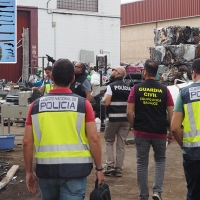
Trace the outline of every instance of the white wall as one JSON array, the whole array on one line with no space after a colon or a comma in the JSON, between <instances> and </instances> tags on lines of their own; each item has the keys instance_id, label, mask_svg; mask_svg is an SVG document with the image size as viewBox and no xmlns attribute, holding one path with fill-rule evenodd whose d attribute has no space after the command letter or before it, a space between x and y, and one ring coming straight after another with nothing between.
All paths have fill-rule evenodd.
<instances>
[{"instance_id":1,"label":"white wall","mask_svg":"<svg viewBox=\"0 0 200 200\"><path fill-rule=\"evenodd\" d=\"M114 66L119 65L120 61L120 0L99 0L99 12L84 12L74 11L62 9L57 9L57 0L49 0L49 8L48 12L54 11L55 12L59 12L72 13L72 14L48 14L46 9L47 7L47 0L18 0L17 4L21 6L33 6L38 7L38 56L44 56L48 54L52 56L56 59L61 58L67 58L71 60L80 60L80 49L94 51L95 55L99 54L101 48L102 49L111 52L112 65ZM52 27L52 21L56 22L56 27ZM91 15L97 15L95 16L83 16L84 14ZM74 13L83 15L72 15ZM41 60L39 60L39 65L41 65ZM102 16L109 16L107 17L100 17Z\"/></svg>"}]
</instances>

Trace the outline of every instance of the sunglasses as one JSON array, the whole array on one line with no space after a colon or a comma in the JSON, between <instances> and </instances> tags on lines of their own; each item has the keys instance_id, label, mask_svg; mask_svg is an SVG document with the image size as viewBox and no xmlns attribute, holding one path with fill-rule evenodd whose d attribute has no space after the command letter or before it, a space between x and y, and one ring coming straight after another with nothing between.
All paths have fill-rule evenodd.
<instances>
[{"instance_id":1,"label":"sunglasses","mask_svg":"<svg viewBox=\"0 0 200 200\"><path fill-rule=\"evenodd\" d=\"M115 71L119 73L120 74L117 70L113 68L112 71Z\"/></svg>"},{"instance_id":2,"label":"sunglasses","mask_svg":"<svg viewBox=\"0 0 200 200\"><path fill-rule=\"evenodd\" d=\"M76 65L73 67L78 68L83 68L80 66L76 66Z\"/></svg>"}]
</instances>

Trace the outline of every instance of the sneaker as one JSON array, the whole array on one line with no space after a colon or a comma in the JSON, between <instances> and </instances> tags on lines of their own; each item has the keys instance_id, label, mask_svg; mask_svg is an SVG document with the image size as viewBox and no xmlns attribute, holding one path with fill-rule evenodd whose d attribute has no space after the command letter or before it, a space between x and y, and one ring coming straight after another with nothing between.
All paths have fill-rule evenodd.
<instances>
[{"instance_id":1,"label":"sneaker","mask_svg":"<svg viewBox=\"0 0 200 200\"><path fill-rule=\"evenodd\" d=\"M161 195L161 193L155 192L154 191L153 197L152 195L153 200L162 200Z\"/></svg>"},{"instance_id":2,"label":"sneaker","mask_svg":"<svg viewBox=\"0 0 200 200\"><path fill-rule=\"evenodd\" d=\"M120 172L115 171L113 174L114 176L118 177L122 177L122 173Z\"/></svg>"},{"instance_id":3,"label":"sneaker","mask_svg":"<svg viewBox=\"0 0 200 200\"><path fill-rule=\"evenodd\" d=\"M104 171L105 172L103 172L105 176L108 176L113 175L114 171L115 173L115 168L113 167L107 166Z\"/></svg>"}]
</instances>

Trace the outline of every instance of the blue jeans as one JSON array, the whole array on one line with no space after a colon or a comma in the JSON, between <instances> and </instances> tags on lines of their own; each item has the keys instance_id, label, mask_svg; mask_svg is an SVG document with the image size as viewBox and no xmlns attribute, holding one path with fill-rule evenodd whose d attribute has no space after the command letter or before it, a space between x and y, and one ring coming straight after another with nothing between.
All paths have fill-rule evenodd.
<instances>
[{"instance_id":1,"label":"blue jeans","mask_svg":"<svg viewBox=\"0 0 200 200\"><path fill-rule=\"evenodd\" d=\"M154 179L153 188L153 192L155 192L162 193L163 191L162 187L163 187L164 174L165 170L166 154L166 139L148 138L142 138L135 136L136 151L137 157L137 181L140 193L139 196L139 200L148 200L149 196L148 181L148 172L149 154L150 148L152 145L154 153L155 168Z\"/></svg>"},{"instance_id":2,"label":"blue jeans","mask_svg":"<svg viewBox=\"0 0 200 200\"><path fill-rule=\"evenodd\" d=\"M186 154L184 154L183 157L183 164L185 176L186 177L187 187L188 191L186 200L200 200L200 160L190 160Z\"/></svg>"},{"instance_id":3,"label":"blue jeans","mask_svg":"<svg viewBox=\"0 0 200 200\"><path fill-rule=\"evenodd\" d=\"M47 179L39 178L39 185L41 193L42 199L43 200L82 200L85 198L86 186L87 178L85 177L81 178L69 179Z\"/></svg>"}]
</instances>

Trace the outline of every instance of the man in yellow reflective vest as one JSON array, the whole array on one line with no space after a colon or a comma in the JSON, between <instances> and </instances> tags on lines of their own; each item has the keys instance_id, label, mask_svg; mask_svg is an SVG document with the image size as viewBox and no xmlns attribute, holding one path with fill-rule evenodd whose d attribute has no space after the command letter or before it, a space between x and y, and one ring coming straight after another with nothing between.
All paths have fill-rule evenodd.
<instances>
[{"instance_id":1,"label":"man in yellow reflective vest","mask_svg":"<svg viewBox=\"0 0 200 200\"><path fill-rule=\"evenodd\" d=\"M27 117L23 142L23 150L26 169L26 182L28 190L32 193L36 193L37 184L39 183L41 194L43 200L82 200L85 196L87 176L89 175L93 167L93 159L96 166L96 175L99 185L103 180L102 166L101 159L101 145L99 136L97 132L93 110L89 101L75 94L69 89L70 85L74 80L74 68L72 63L66 59L61 59L55 62L52 72L51 77L54 83L54 89L50 90L49 93L38 99L31 104ZM33 170L32 164L33 160L33 147L35 147L36 167L36 176Z\"/></svg>"},{"instance_id":2,"label":"man in yellow reflective vest","mask_svg":"<svg viewBox=\"0 0 200 200\"><path fill-rule=\"evenodd\" d=\"M187 185L188 192L187 195L187 200L200 200L200 192L199 188L200 184L200 59L195 59L192 65L192 78L194 83L186 87L182 88L176 101L174 109L174 113L172 119L171 126L171 130L176 140L182 149L183 159L183 164ZM181 125L183 125L183 130L182 132Z\"/></svg>"},{"instance_id":3,"label":"man in yellow reflective vest","mask_svg":"<svg viewBox=\"0 0 200 200\"><path fill-rule=\"evenodd\" d=\"M43 82L42 86L40 88L36 87L33 87L32 90L39 90L41 94L47 94L53 87L53 83L50 77L52 72L52 66L48 66L43 70L45 70L46 76L46 77Z\"/></svg>"}]
</instances>

